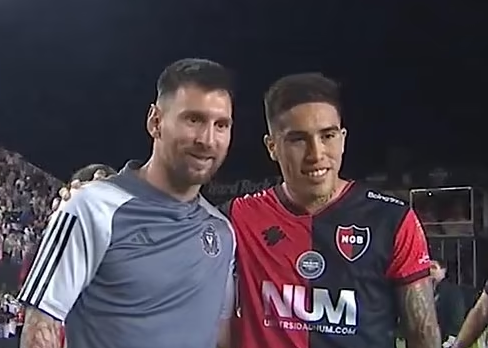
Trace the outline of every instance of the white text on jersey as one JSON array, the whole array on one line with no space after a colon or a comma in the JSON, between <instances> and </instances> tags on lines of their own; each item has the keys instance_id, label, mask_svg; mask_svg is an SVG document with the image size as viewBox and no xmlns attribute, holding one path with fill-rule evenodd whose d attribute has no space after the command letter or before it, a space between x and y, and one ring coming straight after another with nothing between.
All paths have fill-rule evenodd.
<instances>
[{"instance_id":1,"label":"white text on jersey","mask_svg":"<svg viewBox=\"0 0 488 348\"><path fill-rule=\"evenodd\" d=\"M340 290L336 303L333 302L327 289L317 288L312 289L312 308L307 310L306 301L307 289L303 286L287 284L283 285L283 291L280 293L276 286L270 281L263 281L262 286L262 297L264 308L266 318L264 322L265 326L279 327L286 330L298 330L315 331L332 334L349 335L356 333L357 319L357 306L355 290ZM277 318L274 317L276 312Z\"/></svg>"}]
</instances>

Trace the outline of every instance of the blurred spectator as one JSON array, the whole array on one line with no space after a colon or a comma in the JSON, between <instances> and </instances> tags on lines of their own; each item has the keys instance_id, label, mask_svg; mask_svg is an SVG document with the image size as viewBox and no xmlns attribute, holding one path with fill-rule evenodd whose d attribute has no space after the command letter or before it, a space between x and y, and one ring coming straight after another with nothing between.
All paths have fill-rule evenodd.
<instances>
[{"instance_id":1,"label":"blurred spectator","mask_svg":"<svg viewBox=\"0 0 488 348\"><path fill-rule=\"evenodd\" d=\"M71 181L77 180L82 181L90 181L99 176L104 177L118 173L114 169L107 165L103 164L91 164L85 167L84 167L79 170L71 177Z\"/></svg>"},{"instance_id":2,"label":"blurred spectator","mask_svg":"<svg viewBox=\"0 0 488 348\"><path fill-rule=\"evenodd\" d=\"M447 341L450 336L456 337L464 320L465 312L466 312L463 293L458 285L451 283L446 279L447 267L446 263L442 260L433 260L431 266L431 274L435 288L435 295L437 315L443 341Z\"/></svg>"}]
</instances>

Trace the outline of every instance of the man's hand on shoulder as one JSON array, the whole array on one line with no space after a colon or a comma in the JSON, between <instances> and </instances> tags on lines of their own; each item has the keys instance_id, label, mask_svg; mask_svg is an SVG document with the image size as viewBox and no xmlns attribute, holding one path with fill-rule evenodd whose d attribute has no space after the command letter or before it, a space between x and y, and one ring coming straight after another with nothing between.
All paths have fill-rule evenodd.
<instances>
[{"instance_id":1,"label":"man's hand on shoulder","mask_svg":"<svg viewBox=\"0 0 488 348\"><path fill-rule=\"evenodd\" d=\"M97 170L94 174L92 180L88 181L82 181L78 179L73 180L70 184L60 189L58 194L62 201L68 201L76 191L81 189L87 184L94 181L106 179L109 176L106 171L102 170ZM57 205L53 210L58 210L60 201Z\"/></svg>"},{"instance_id":2,"label":"man's hand on shoulder","mask_svg":"<svg viewBox=\"0 0 488 348\"><path fill-rule=\"evenodd\" d=\"M62 323L39 310L33 307L27 307L26 312L24 325L20 340L20 348L61 348L61 337Z\"/></svg>"},{"instance_id":3,"label":"man's hand on shoulder","mask_svg":"<svg viewBox=\"0 0 488 348\"><path fill-rule=\"evenodd\" d=\"M437 348L442 346L441 337L437 319L432 281L429 276L398 288L398 297L400 312L400 318L401 324L405 332L406 339L409 348Z\"/></svg>"}]
</instances>

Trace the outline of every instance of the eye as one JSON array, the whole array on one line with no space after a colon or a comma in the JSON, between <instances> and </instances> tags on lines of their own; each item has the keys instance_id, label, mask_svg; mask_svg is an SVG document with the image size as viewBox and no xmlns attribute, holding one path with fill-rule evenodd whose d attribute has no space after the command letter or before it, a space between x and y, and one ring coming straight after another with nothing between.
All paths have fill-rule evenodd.
<instances>
[{"instance_id":1,"label":"eye","mask_svg":"<svg viewBox=\"0 0 488 348\"><path fill-rule=\"evenodd\" d=\"M330 140L335 138L337 137L337 133L336 132L332 132L330 133L326 133L322 135L322 139L326 140Z\"/></svg>"},{"instance_id":2,"label":"eye","mask_svg":"<svg viewBox=\"0 0 488 348\"><path fill-rule=\"evenodd\" d=\"M229 128L230 128L231 125L229 121L225 120L221 121L216 122L216 127L220 130L225 130Z\"/></svg>"},{"instance_id":3,"label":"eye","mask_svg":"<svg viewBox=\"0 0 488 348\"><path fill-rule=\"evenodd\" d=\"M286 138L286 142L287 141L291 143L296 143L306 140L303 137L299 136L289 136Z\"/></svg>"},{"instance_id":4,"label":"eye","mask_svg":"<svg viewBox=\"0 0 488 348\"><path fill-rule=\"evenodd\" d=\"M190 114L186 116L187 121L191 123L198 123L202 120L201 119L200 115L194 114Z\"/></svg>"}]
</instances>

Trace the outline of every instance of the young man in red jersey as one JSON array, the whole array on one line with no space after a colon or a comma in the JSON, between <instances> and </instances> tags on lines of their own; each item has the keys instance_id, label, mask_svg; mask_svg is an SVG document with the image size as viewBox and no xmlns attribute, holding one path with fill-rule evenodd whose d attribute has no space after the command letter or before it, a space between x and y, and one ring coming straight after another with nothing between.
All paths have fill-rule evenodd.
<instances>
[{"instance_id":1,"label":"young man in red jersey","mask_svg":"<svg viewBox=\"0 0 488 348\"><path fill-rule=\"evenodd\" d=\"M237 234L238 317L235 324L237 346L244 348L369 347L382 348L393 347L395 342L394 332L400 316L409 348L438 348L441 344L435 309L432 283L429 276L430 262L424 232L414 212L401 200L377 192L352 181L345 180L339 177L347 133L340 115L338 86L320 74L299 74L284 77L272 85L265 98L268 133L264 139L271 159L279 164L284 180L284 184L250 195L236 198L221 208L231 219Z\"/></svg>"},{"instance_id":2,"label":"young man in red jersey","mask_svg":"<svg viewBox=\"0 0 488 348\"><path fill-rule=\"evenodd\" d=\"M228 204L227 211L236 230L238 245L238 264L240 318L236 319L242 348L274 347L289 348L322 347L366 347L385 348L394 346L395 340L394 333L398 317L402 323L409 347L440 347L441 341L436 315L432 283L429 276L430 264L427 245L423 230L414 212L403 202L393 197L386 196L352 181L344 180L339 176L347 133L341 120L338 85L318 73L288 75L273 84L265 96L265 105L268 134L263 138L271 160L278 163L284 180L282 184L254 195L235 199Z\"/></svg>"}]
</instances>

